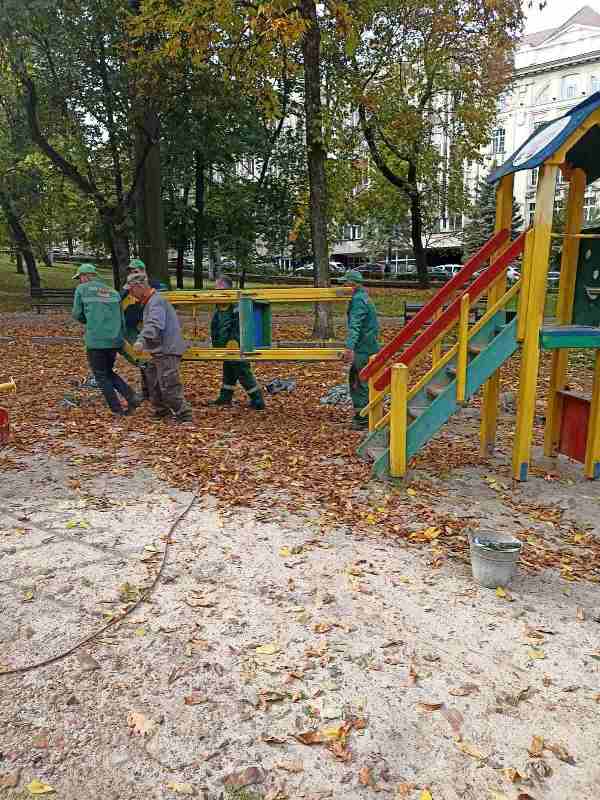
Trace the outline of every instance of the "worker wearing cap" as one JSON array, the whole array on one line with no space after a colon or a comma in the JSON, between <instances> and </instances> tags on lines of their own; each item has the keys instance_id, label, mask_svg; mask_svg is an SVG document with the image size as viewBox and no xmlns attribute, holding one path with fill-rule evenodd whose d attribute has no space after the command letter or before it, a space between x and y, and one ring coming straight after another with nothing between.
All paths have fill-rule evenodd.
<instances>
[{"instance_id":1,"label":"worker wearing cap","mask_svg":"<svg viewBox=\"0 0 600 800\"><path fill-rule=\"evenodd\" d=\"M123 343L123 319L119 294L100 280L96 268L93 264L83 263L73 277L79 284L75 292L72 317L85 325L85 343L90 367L109 407L113 414L120 415L133 412L140 402L132 388L113 370L117 354ZM126 411L122 408L117 393L127 401L128 405Z\"/></svg>"},{"instance_id":2,"label":"worker wearing cap","mask_svg":"<svg viewBox=\"0 0 600 800\"><path fill-rule=\"evenodd\" d=\"M380 348L379 339L379 326L375 307L363 285L363 275L356 270L350 270L343 276L343 282L353 287L353 295L347 310L347 330L345 360L351 364L349 372L349 387L354 410L352 425L353 430L361 430L368 427L368 419L360 416L360 412L369 402L368 384L361 381L359 376L360 372L367 364L371 355L375 354Z\"/></svg>"},{"instance_id":3,"label":"worker wearing cap","mask_svg":"<svg viewBox=\"0 0 600 800\"><path fill-rule=\"evenodd\" d=\"M185 399L179 372L181 357L187 348L175 309L162 295L149 285L146 273L134 272L127 279L127 289L143 307L143 318L142 327L133 348L139 352L148 352L151 357L145 371L145 377L150 399L158 418L173 416L177 422L190 422L192 418L192 409Z\"/></svg>"},{"instance_id":4,"label":"worker wearing cap","mask_svg":"<svg viewBox=\"0 0 600 800\"><path fill-rule=\"evenodd\" d=\"M216 406L231 406L236 384L239 382L248 395L250 408L257 410L265 410L265 405L263 395L257 383L249 362L244 360L233 361L223 360L222 383L218 397L208 404ZM230 303L218 304L211 320L211 336L212 346L216 348L231 348L240 349L240 331L239 310L236 304ZM215 283L215 289L226 290L233 288L229 278L221 277Z\"/></svg>"}]
</instances>

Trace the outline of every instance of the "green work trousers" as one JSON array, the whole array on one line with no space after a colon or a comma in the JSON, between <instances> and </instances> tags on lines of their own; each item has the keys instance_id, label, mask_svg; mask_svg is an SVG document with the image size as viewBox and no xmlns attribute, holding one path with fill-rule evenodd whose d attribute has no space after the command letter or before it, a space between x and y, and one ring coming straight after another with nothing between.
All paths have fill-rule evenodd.
<instances>
[{"instance_id":1,"label":"green work trousers","mask_svg":"<svg viewBox=\"0 0 600 800\"><path fill-rule=\"evenodd\" d=\"M248 361L223 361L223 374L221 392L224 395L232 397L237 381L246 391L251 399L260 391L250 365Z\"/></svg>"},{"instance_id":2,"label":"green work trousers","mask_svg":"<svg viewBox=\"0 0 600 800\"><path fill-rule=\"evenodd\" d=\"M348 377L350 392L356 418L369 401L369 395L368 384L360 380L359 375L360 371L366 366L370 358L369 354L365 354L355 351L353 362L350 368Z\"/></svg>"}]
</instances>

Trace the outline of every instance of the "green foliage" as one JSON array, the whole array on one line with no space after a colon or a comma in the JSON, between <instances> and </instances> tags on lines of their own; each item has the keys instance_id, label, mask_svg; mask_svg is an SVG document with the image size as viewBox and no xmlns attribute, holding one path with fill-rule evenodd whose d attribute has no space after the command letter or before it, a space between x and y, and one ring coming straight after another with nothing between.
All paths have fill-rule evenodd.
<instances>
[{"instance_id":1,"label":"green foliage","mask_svg":"<svg viewBox=\"0 0 600 800\"><path fill-rule=\"evenodd\" d=\"M469 258L492 236L495 230L496 204L496 187L483 179L476 188L475 199L474 203L467 211L468 220L463 228L463 253L465 259ZM512 228L511 232L512 238L524 228L524 221L518 203L513 199Z\"/></svg>"}]
</instances>

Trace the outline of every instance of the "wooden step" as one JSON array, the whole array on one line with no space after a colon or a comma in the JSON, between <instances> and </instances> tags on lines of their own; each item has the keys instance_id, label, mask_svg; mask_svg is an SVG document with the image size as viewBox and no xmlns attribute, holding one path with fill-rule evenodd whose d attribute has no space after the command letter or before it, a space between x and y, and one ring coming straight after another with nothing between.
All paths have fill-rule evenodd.
<instances>
[{"instance_id":1,"label":"wooden step","mask_svg":"<svg viewBox=\"0 0 600 800\"><path fill-rule=\"evenodd\" d=\"M429 408L429 406L422 406L408 405L408 414L413 420L418 418L421 414Z\"/></svg>"},{"instance_id":2,"label":"wooden step","mask_svg":"<svg viewBox=\"0 0 600 800\"><path fill-rule=\"evenodd\" d=\"M457 370L456 366L450 365L446 367L446 373L453 378L455 378L457 374Z\"/></svg>"},{"instance_id":3,"label":"wooden step","mask_svg":"<svg viewBox=\"0 0 600 800\"><path fill-rule=\"evenodd\" d=\"M426 387L426 391L428 395L434 398L438 397L441 394L448 388L448 384L431 384Z\"/></svg>"},{"instance_id":4,"label":"wooden step","mask_svg":"<svg viewBox=\"0 0 600 800\"><path fill-rule=\"evenodd\" d=\"M486 349L489 343L474 343L469 345L468 350L471 354L478 355Z\"/></svg>"}]
</instances>

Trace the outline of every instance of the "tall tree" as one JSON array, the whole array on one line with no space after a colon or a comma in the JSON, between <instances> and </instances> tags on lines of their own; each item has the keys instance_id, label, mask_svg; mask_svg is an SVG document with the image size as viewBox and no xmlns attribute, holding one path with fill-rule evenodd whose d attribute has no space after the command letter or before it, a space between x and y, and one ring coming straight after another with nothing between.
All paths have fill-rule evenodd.
<instances>
[{"instance_id":1,"label":"tall tree","mask_svg":"<svg viewBox=\"0 0 600 800\"><path fill-rule=\"evenodd\" d=\"M521 0L496 0L492 3L470 0L375 0L360 33L360 43L351 57L353 99L359 111L361 128L374 165L398 191L410 207L411 239L421 285L428 285L426 252L423 236L424 192L437 192L440 217L444 209L459 214L467 202L463 184L463 163L480 159L480 152L489 139L496 112L496 100L509 83L512 69L512 55L522 23Z\"/></svg>"},{"instance_id":2,"label":"tall tree","mask_svg":"<svg viewBox=\"0 0 600 800\"><path fill-rule=\"evenodd\" d=\"M496 187L490 184L485 179L480 181L476 189L474 202L467 212L468 219L463 229L463 251L465 259L474 254L494 234L496 217ZM512 234L513 238L524 228L524 221L518 203L513 199Z\"/></svg>"}]
</instances>

